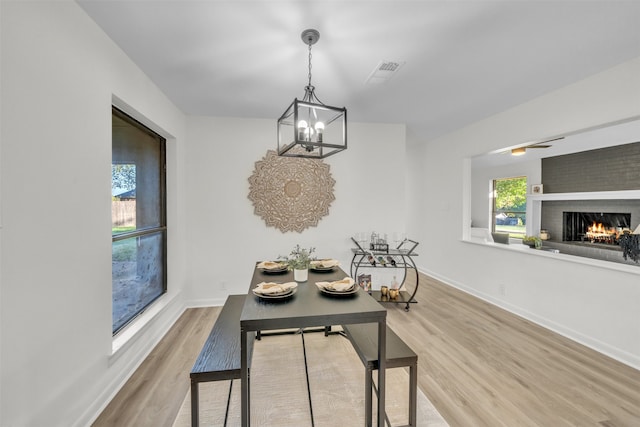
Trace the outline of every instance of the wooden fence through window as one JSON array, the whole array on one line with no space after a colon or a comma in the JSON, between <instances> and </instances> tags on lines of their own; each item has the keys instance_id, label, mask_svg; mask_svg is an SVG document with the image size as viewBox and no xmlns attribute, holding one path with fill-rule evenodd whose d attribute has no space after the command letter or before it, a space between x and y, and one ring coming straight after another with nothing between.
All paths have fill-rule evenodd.
<instances>
[{"instance_id":1,"label":"wooden fence through window","mask_svg":"<svg viewBox=\"0 0 640 427\"><path fill-rule=\"evenodd\" d=\"M112 226L116 227L136 227L136 200L112 200Z\"/></svg>"}]
</instances>

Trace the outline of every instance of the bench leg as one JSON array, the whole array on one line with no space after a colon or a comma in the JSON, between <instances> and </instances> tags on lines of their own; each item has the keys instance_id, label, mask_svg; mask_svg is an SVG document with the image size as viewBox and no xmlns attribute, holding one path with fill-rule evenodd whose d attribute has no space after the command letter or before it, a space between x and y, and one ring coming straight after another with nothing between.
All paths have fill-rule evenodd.
<instances>
[{"instance_id":1,"label":"bench leg","mask_svg":"<svg viewBox=\"0 0 640 427\"><path fill-rule=\"evenodd\" d=\"M417 369L417 364L413 364L410 366L409 387L409 426L413 427L417 426Z\"/></svg>"},{"instance_id":2,"label":"bench leg","mask_svg":"<svg viewBox=\"0 0 640 427\"><path fill-rule=\"evenodd\" d=\"M372 427L372 414L373 410L372 405L372 400L373 382L372 380L373 372L370 368L366 368L365 377L365 427Z\"/></svg>"},{"instance_id":3,"label":"bench leg","mask_svg":"<svg viewBox=\"0 0 640 427\"><path fill-rule=\"evenodd\" d=\"M198 427L199 423L199 386L198 382L197 382L192 379L191 382L191 423L192 427Z\"/></svg>"},{"instance_id":4,"label":"bench leg","mask_svg":"<svg viewBox=\"0 0 640 427\"><path fill-rule=\"evenodd\" d=\"M230 404L232 396L233 383L233 379L231 379L230 382L229 390L226 408L224 422L224 427L227 427L229 411Z\"/></svg>"},{"instance_id":5,"label":"bench leg","mask_svg":"<svg viewBox=\"0 0 640 427\"><path fill-rule=\"evenodd\" d=\"M241 423L242 427L250 427L250 381L249 370L250 354L249 349L250 341L248 336L249 332L241 328Z\"/></svg>"},{"instance_id":6,"label":"bench leg","mask_svg":"<svg viewBox=\"0 0 640 427\"><path fill-rule=\"evenodd\" d=\"M378 399L377 403L378 409L378 416L377 423L378 427L385 427L386 411L385 403L386 401L386 360L387 362L386 353L386 334L387 328L386 323L386 319L378 322L378 379L377 383L378 391Z\"/></svg>"}]
</instances>

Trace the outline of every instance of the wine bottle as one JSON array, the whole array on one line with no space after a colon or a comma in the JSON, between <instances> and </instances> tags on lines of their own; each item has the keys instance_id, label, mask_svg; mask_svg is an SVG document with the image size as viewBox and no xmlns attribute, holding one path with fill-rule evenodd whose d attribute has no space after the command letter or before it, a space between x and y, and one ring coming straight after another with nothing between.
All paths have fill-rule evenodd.
<instances>
[{"instance_id":1,"label":"wine bottle","mask_svg":"<svg viewBox=\"0 0 640 427\"><path fill-rule=\"evenodd\" d=\"M391 289L398 289L399 287L399 285L396 279L396 276L393 276L393 279L391 283Z\"/></svg>"},{"instance_id":2,"label":"wine bottle","mask_svg":"<svg viewBox=\"0 0 640 427\"><path fill-rule=\"evenodd\" d=\"M368 255L368 260L372 266L376 266L376 261L374 257L372 255Z\"/></svg>"}]
</instances>

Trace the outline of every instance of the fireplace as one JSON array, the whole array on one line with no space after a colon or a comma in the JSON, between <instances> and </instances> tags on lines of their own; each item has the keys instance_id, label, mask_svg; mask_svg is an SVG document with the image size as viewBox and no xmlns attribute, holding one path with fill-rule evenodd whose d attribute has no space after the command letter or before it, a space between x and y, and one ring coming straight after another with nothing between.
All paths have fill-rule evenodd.
<instances>
[{"instance_id":1,"label":"fireplace","mask_svg":"<svg viewBox=\"0 0 640 427\"><path fill-rule=\"evenodd\" d=\"M565 212L563 214L563 241L574 241L587 242L611 245L617 245L618 239L624 230L629 230L631 221L631 213L625 213L584 212Z\"/></svg>"},{"instance_id":2,"label":"fireplace","mask_svg":"<svg viewBox=\"0 0 640 427\"><path fill-rule=\"evenodd\" d=\"M620 244L611 244L613 238L604 238L605 243L598 243L587 240L588 226L593 226L593 222L602 223L604 228L606 222L610 228L615 227L617 233L619 224L623 233L627 229L631 232L640 224L640 189L635 191L558 194L548 193L530 197L527 201L527 234L536 235L542 228L548 232L549 238L543 244L543 248L558 250L564 254L638 266L633 260L623 260ZM585 220L583 215L583 224L579 227L579 213L588 214ZM613 212L614 220L604 220L604 215L608 215ZM623 219L616 221L616 216Z\"/></svg>"}]
</instances>

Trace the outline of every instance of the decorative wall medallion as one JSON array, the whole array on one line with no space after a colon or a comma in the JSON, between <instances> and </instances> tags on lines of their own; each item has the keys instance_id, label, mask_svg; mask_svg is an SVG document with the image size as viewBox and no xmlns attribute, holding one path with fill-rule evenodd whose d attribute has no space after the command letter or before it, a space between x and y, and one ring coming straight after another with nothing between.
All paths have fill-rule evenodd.
<instances>
[{"instance_id":1,"label":"decorative wall medallion","mask_svg":"<svg viewBox=\"0 0 640 427\"><path fill-rule=\"evenodd\" d=\"M249 178L250 187L249 198L254 206L254 213L263 218L267 226L272 226L284 232L291 231L301 232L311 226L317 226L320 219L329 214L329 207L335 198L333 192L335 181L330 174L330 166L321 160L277 156L275 150L268 150L266 156L259 161L255 162L255 170Z\"/></svg>"}]
</instances>

